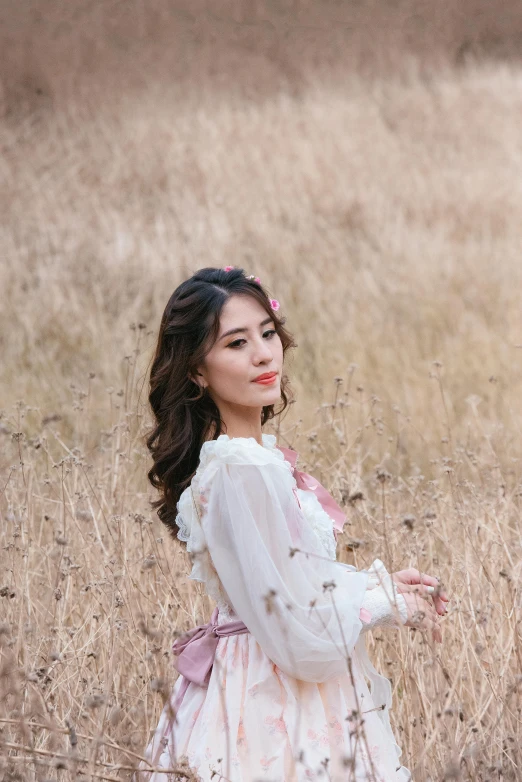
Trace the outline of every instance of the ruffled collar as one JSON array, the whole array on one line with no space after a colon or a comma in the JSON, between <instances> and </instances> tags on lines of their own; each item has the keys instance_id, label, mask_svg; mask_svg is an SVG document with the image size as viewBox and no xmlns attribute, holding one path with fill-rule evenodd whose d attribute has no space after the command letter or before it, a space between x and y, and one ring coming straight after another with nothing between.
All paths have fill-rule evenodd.
<instances>
[{"instance_id":1,"label":"ruffled collar","mask_svg":"<svg viewBox=\"0 0 522 782\"><path fill-rule=\"evenodd\" d=\"M217 439L205 441L202 445L200 451L200 459L199 468L207 463L210 458L214 456L218 456L223 454L231 449L261 449L261 451L269 451L277 460L285 461L285 457L276 444L276 436L272 434L264 433L261 434L263 445L259 444L254 437L230 437L226 434L220 434Z\"/></svg>"},{"instance_id":2,"label":"ruffled collar","mask_svg":"<svg viewBox=\"0 0 522 782\"><path fill-rule=\"evenodd\" d=\"M218 443L232 441L235 443L237 440L239 445L243 444L248 446L252 445L256 447L266 447L272 450L277 450L276 439L275 435L262 432L261 434L263 445L261 446L254 437L230 437L226 434L220 434L217 439L205 441L202 446L202 450L205 448L211 447L214 443Z\"/></svg>"},{"instance_id":3,"label":"ruffled collar","mask_svg":"<svg viewBox=\"0 0 522 782\"><path fill-rule=\"evenodd\" d=\"M254 437L232 437L232 438L225 434L220 435L217 439L217 441L245 441L246 445L252 444L257 447L264 447L273 450L277 450L276 440L276 436L268 433L263 433L261 434L263 445L261 446Z\"/></svg>"}]
</instances>

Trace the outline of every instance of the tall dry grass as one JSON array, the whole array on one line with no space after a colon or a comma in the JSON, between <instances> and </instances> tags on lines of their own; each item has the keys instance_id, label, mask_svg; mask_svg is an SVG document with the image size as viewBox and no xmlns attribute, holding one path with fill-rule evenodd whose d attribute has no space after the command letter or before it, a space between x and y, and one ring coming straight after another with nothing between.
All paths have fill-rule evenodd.
<instances>
[{"instance_id":1,"label":"tall dry grass","mask_svg":"<svg viewBox=\"0 0 522 782\"><path fill-rule=\"evenodd\" d=\"M73 72L48 70L43 91L28 106L15 78L6 92L11 107L0 126L2 192L1 343L1 631L0 760L4 779L127 779L143 749L175 678L169 651L175 633L208 619L213 605L196 584L187 582L188 560L150 512L143 435L149 426L145 383L156 329L168 295L182 279L200 266L233 263L259 275L280 302L300 345L290 367L298 400L277 430L281 444L297 447L304 467L330 486L346 506L349 522L339 546L339 557L363 568L379 555L391 571L411 565L441 576L453 600L443 622L444 647L433 650L419 632L373 633L371 655L394 684L393 725L415 782L520 778L520 444L522 391L519 226L521 222L521 73L515 63L445 61L435 70L412 58L398 71L366 77L364 67L329 81L322 70L301 72L294 90L291 72L261 93L231 87L241 56L231 57L227 89L220 92L202 70L194 90L172 84L165 59L153 79L135 69L110 70L103 90L103 62L115 63L117 42L109 38L92 65L95 78L73 83ZM269 65L259 58L259 79Z\"/></svg>"},{"instance_id":2,"label":"tall dry grass","mask_svg":"<svg viewBox=\"0 0 522 782\"><path fill-rule=\"evenodd\" d=\"M189 561L150 513L144 476L148 461L141 440L146 425L132 394L111 392L104 430L86 432L92 393L77 394L62 407L62 421L22 402L3 419L2 562L1 688L2 766L4 779L127 779L142 752L175 679L169 648L178 632L207 621L213 606L198 584L186 582ZM501 468L486 438L477 437L468 445L453 439L431 457L434 479L428 480L419 469L390 472L380 464L370 471L371 455L385 437L386 421L376 401L355 388L355 374L331 384L335 401L317 411L314 430L285 419L278 432L281 443L294 443L303 458L303 467L333 487L347 508L348 523L339 543L339 558L362 567L379 555L392 571L412 564L425 572L440 575L452 598L449 614L443 621L444 646L433 648L426 636L414 631L374 632L369 641L372 657L394 685L393 722L406 764L414 771L414 780L518 778L520 700L519 483ZM73 434L64 436L66 419Z\"/></svg>"}]
</instances>

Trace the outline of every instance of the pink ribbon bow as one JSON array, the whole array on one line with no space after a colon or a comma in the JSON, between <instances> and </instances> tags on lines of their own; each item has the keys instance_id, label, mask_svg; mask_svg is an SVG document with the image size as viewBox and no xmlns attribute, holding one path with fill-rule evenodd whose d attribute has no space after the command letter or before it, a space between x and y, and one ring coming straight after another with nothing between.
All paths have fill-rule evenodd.
<instances>
[{"instance_id":1,"label":"pink ribbon bow","mask_svg":"<svg viewBox=\"0 0 522 782\"><path fill-rule=\"evenodd\" d=\"M336 538L342 532L346 519L346 515L327 490L312 476L302 471L298 470L295 466L298 456L297 451L280 446L276 446L283 454L285 458L291 465L293 469L293 474L298 488L313 491L326 513L332 518L334 534Z\"/></svg>"},{"instance_id":2,"label":"pink ribbon bow","mask_svg":"<svg viewBox=\"0 0 522 782\"><path fill-rule=\"evenodd\" d=\"M218 609L216 606L210 620L207 624L197 626L185 633L176 640L172 647L173 654L178 657L174 667L188 680L205 687L207 687L219 638L249 632L245 624L240 620L232 621L222 625L217 625Z\"/></svg>"},{"instance_id":3,"label":"pink ribbon bow","mask_svg":"<svg viewBox=\"0 0 522 782\"><path fill-rule=\"evenodd\" d=\"M247 626L240 620L235 620L221 625L217 624L219 609L216 605L208 623L194 627L179 637L172 646L172 652L177 658L173 665L183 677L164 730L162 739L166 739L171 729L190 682L206 688L209 682L219 638L234 635L243 634L249 632ZM160 755L164 749L164 745L161 740L152 760L152 764L156 766Z\"/></svg>"}]
</instances>

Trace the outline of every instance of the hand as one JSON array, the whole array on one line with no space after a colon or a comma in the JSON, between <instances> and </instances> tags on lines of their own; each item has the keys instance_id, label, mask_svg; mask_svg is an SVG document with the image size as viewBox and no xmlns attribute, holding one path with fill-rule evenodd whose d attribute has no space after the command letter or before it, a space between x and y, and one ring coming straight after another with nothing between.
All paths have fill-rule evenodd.
<instances>
[{"instance_id":1,"label":"hand","mask_svg":"<svg viewBox=\"0 0 522 782\"><path fill-rule=\"evenodd\" d=\"M406 604L408 612L408 617L405 623L406 626L422 630L431 630L433 640L442 644L442 634L440 626L438 624L438 616L433 605L428 600L429 592L425 591L427 586L421 584L413 585L402 584L401 592Z\"/></svg>"},{"instance_id":2,"label":"hand","mask_svg":"<svg viewBox=\"0 0 522 782\"><path fill-rule=\"evenodd\" d=\"M437 577L427 575L412 567L391 574L392 580L397 584L399 592L403 592L402 586L415 585L426 585L432 588L427 591L431 593L434 606L439 615L444 616L447 612L447 608L446 604L449 599L446 592L442 590L441 585Z\"/></svg>"}]
</instances>

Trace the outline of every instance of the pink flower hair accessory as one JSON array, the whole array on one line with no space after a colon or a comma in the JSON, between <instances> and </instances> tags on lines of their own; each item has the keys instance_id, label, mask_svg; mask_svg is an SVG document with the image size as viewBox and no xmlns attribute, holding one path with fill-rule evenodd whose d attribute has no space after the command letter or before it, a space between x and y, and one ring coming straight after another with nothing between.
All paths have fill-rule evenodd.
<instances>
[{"instance_id":1,"label":"pink flower hair accessory","mask_svg":"<svg viewBox=\"0 0 522 782\"><path fill-rule=\"evenodd\" d=\"M278 300L274 299L270 299L270 304L271 308L275 311L279 310L280 304ZM248 275L246 279L252 279L255 283L261 284L260 278L254 275ZM228 272L234 269L236 267L229 265L224 267L224 271Z\"/></svg>"}]
</instances>

